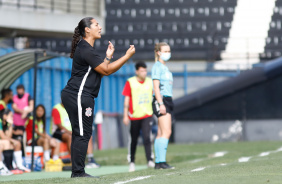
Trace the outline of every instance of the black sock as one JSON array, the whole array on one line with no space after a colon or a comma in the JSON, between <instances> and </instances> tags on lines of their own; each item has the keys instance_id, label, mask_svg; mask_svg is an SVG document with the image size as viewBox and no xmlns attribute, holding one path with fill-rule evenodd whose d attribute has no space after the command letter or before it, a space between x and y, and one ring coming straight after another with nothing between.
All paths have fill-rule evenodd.
<instances>
[{"instance_id":1,"label":"black sock","mask_svg":"<svg viewBox=\"0 0 282 184\"><path fill-rule=\"evenodd\" d=\"M5 150L4 152L3 150L4 162L4 163L9 170L12 170L13 168L12 164L13 160L13 156L14 150Z\"/></svg>"}]
</instances>

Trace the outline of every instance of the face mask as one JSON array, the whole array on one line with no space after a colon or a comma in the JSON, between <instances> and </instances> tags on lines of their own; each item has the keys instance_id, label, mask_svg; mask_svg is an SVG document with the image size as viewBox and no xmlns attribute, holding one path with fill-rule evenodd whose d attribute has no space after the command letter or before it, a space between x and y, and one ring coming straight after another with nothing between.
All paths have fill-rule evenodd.
<instances>
[{"instance_id":1,"label":"face mask","mask_svg":"<svg viewBox=\"0 0 282 184\"><path fill-rule=\"evenodd\" d=\"M13 103L13 100L11 98L8 102L9 104Z\"/></svg>"},{"instance_id":2,"label":"face mask","mask_svg":"<svg viewBox=\"0 0 282 184\"><path fill-rule=\"evenodd\" d=\"M17 95L19 99L20 99L25 95L21 94L19 94Z\"/></svg>"},{"instance_id":3,"label":"face mask","mask_svg":"<svg viewBox=\"0 0 282 184\"><path fill-rule=\"evenodd\" d=\"M168 61L171 57L171 53L161 53L161 54L160 58L164 61Z\"/></svg>"}]
</instances>

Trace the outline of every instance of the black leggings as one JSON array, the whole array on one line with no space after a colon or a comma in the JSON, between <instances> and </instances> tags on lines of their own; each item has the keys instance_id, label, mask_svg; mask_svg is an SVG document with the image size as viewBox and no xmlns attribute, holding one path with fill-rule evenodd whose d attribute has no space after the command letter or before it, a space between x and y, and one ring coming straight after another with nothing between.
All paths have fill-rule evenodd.
<instances>
[{"instance_id":1,"label":"black leggings","mask_svg":"<svg viewBox=\"0 0 282 184\"><path fill-rule=\"evenodd\" d=\"M151 142L150 138L151 132L152 117L150 117L143 119L139 120L135 120L131 121L130 132L131 137L130 148L130 158L131 162L135 162L135 156L137 143L140 132L140 130L142 130L143 138L143 144L144 144L147 161L152 160L151 155Z\"/></svg>"},{"instance_id":2,"label":"black leggings","mask_svg":"<svg viewBox=\"0 0 282 184\"><path fill-rule=\"evenodd\" d=\"M85 158L87 153L88 145L90 138L92 134L93 114L94 110L94 99L90 97L86 96L80 96L63 91L61 96L63 104L69 116L70 121L72 126L72 137L71 150L72 172L72 177L77 177L82 176L85 172L84 167L85 169Z\"/></svg>"}]
</instances>

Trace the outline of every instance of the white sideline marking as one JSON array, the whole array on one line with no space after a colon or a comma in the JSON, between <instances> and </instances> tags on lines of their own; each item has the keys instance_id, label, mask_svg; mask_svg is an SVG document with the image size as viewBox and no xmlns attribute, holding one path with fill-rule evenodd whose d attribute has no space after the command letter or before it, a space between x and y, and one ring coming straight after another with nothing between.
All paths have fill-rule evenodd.
<instances>
[{"instance_id":1,"label":"white sideline marking","mask_svg":"<svg viewBox=\"0 0 282 184\"><path fill-rule=\"evenodd\" d=\"M281 146L278 150L277 148L277 152L278 152L282 151L282 147Z\"/></svg>"},{"instance_id":2,"label":"white sideline marking","mask_svg":"<svg viewBox=\"0 0 282 184\"><path fill-rule=\"evenodd\" d=\"M214 154L210 155L209 154L209 158L213 158L222 157L228 153L227 151L223 151L219 152L215 152ZM209 159L207 158L203 158L199 159L191 160L190 163L196 163L202 161L206 159Z\"/></svg>"},{"instance_id":3,"label":"white sideline marking","mask_svg":"<svg viewBox=\"0 0 282 184\"><path fill-rule=\"evenodd\" d=\"M213 158L218 157L222 157L229 152L225 151L220 151L222 152L217 152L212 155L212 157L215 157Z\"/></svg>"},{"instance_id":4,"label":"white sideline marking","mask_svg":"<svg viewBox=\"0 0 282 184\"><path fill-rule=\"evenodd\" d=\"M282 151L282 147L278 148L277 150L273 151L263 152L259 154L260 157L267 156L272 153L282 152L280 151Z\"/></svg>"},{"instance_id":5,"label":"white sideline marking","mask_svg":"<svg viewBox=\"0 0 282 184\"><path fill-rule=\"evenodd\" d=\"M178 173L170 173L165 175L167 175L167 176L176 174Z\"/></svg>"},{"instance_id":6,"label":"white sideline marking","mask_svg":"<svg viewBox=\"0 0 282 184\"><path fill-rule=\"evenodd\" d=\"M263 152L258 155L261 157L268 156L271 152Z\"/></svg>"},{"instance_id":7,"label":"white sideline marking","mask_svg":"<svg viewBox=\"0 0 282 184\"><path fill-rule=\"evenodd\" d=\"M226 166L228 164L224 163L221 163L220 166Z\"/></svg>"},{"instance_id":8,"label":"white sideline marking","mask_svg":"<svg viewBox=\"0 0 282 184\"><path fill-rule=\"evenodd\" d=\"M238 162L247 162L253 157L242 157L238 159Z\"/></svg>"},{"instance_id":9,"label":"white sideline marking","mask_svg":"<svg viewBox=\"0 0 282 184\"><path fill-rule=\"evenodd\" d=\"M205 160L203 159L197 159L190 161L190 163L195 163Z\"/></svg>"},{"instance_id":10,"label":"white sideline marking","mask_svg":"<svg viewBox=\"0 0 282 184\"><path fill-rule=\"evenodd\" d=\"M152 175L148 175L150 176L144 176L131 179L126 181L121 181L113 184L122 184L129 183L129 182L141 180L146 179L152 177Z\"/></svg>"},{"instance_id":11,"label":"white sideline marking","mask_svg":"<svg viewBox=\"0 0 282 184\"><path fill-rule=\"evenodd\" d=\"M206 167L201 167L199 168L198 168L191 170L191 172L195 172L204 170Z\"/></svg>"}]
</instances>

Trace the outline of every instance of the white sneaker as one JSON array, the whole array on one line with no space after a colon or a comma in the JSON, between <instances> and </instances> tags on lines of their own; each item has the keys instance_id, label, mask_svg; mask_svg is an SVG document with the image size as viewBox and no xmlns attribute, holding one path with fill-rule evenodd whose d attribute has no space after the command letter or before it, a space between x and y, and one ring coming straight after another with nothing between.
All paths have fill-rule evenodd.
<instances>
[{"instance_id":1,"label":"white sneaker","mask_svg":"<svg viewBox=\"0 0 282 184\"><path fill-rule=\"evenodd\" d=\"M127 158L128 163L132 162L131 161L131 155L129 154L128 153Z\"/></svg>"},{"instance_id":2,"label":"white sneaker","mask_svg":"<svg viewBox=\"0 0 282 184\"><path fill-rule=\"evenodd\" d=\"M135 170L135 163L131 162L129 165L129 172L134 172Z\"/></svg>"},{"instance_id":3,"label":"white sneaker","mask_svg":"<svg viewBox=\"0 0 282 184\"><path fill-rule=\"evenodd\" d=\"M5 165L4 167L0 168L0 176L6 176L13 175L13 173L6 168L5 169Z\"/></svg>"},{"instance_id":4,"label":"white sneaker","mask_svg":"<svg viewBox=\"0 0 282 184\"><path fill-rule=\"evenodd\" d=\"M88 160L88 163L86 164L86 168L100 168L101 166L96 162L94 158L90 158L92 159Z\"/></svg>"},{"instance_id":5,"label":"white sneaker","mask_svg":"<svg viewBox=\"0 0 282 184\"><path fill-rule=\"evenodd\" d=\"M100 168L100 165L93 163L87 163L85 167L88 168Z\"/></svg>"},{"instance_id":6,"label":"white sneaker","mask_svg":"<svg viewBox=\"0 0 282 184\"><path fill-rule=\"evenodd\" d=\"M31 170L27 168L22 165L21 165L17 167L20 171L21 170L26 173L30 173L31 171Z\"/></svg>"},{"instance_id":7,"label":"white sneaker","mask_svg":"<svg viewBox=\"0 0 282 184\"><path fill-rule=\"evenodd\" d=\"M154 168L155 167L155 163L154 162L150 160L147 165L149 169L150 168Z\"/></svg>"}]
</instances>

